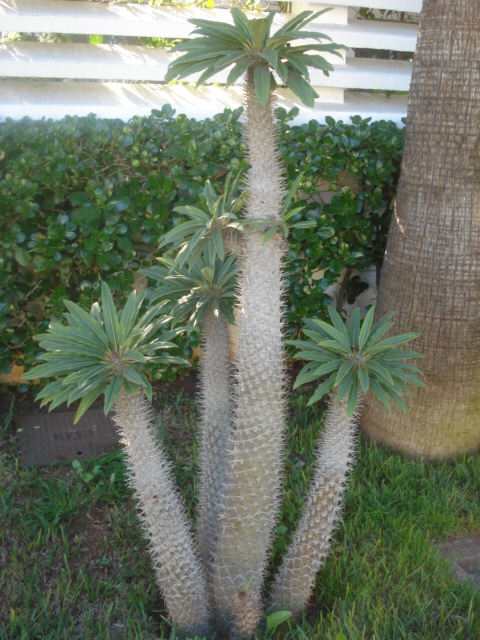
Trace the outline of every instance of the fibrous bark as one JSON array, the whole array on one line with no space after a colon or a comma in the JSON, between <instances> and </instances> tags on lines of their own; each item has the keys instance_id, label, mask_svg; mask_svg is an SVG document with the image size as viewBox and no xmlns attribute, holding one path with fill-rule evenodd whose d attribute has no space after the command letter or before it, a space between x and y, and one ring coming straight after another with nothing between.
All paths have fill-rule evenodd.
<instances>
[{"instance_id":1,"label":"fibrous bark","mask_svg":"<svg viewBox=\"0 0 480 640\"><path fill-rule=\"evenodd\" d=\"M127 466L130 473L130 478L141 512L141 521L149 540L150 551L156 571L156 578L163 595L172 622L184 632L193 635L206 635L211 631L207 591L200 563L194 552L194 544L189 525L171 474L170 465L162 448L156 441L153 430L150 406L142 394L128 395L122 390L114 404L114 419L121 431L127 455Z\"/></svg>"},{"instance_id":2,"label":"fibrous bark","mask_svg":"<svg viewBox=\"0 0 480 640\"><path fill-rule=\"evenodd\" d=\"M433 458L457 456L480 449L480 310L477 293L480 289L480 13L478 5L470 0L424 0L419 38L414 60L401 179L381 277L377 317L396 309L397 331L417 331L422 334L413 347L425 355L421 365L425 375L426 389L415 388L406 415L395 408L390 415L373 397L367 402L362 417L362 427L367 435L407 453Z\"/></svg>"}]
</instances>

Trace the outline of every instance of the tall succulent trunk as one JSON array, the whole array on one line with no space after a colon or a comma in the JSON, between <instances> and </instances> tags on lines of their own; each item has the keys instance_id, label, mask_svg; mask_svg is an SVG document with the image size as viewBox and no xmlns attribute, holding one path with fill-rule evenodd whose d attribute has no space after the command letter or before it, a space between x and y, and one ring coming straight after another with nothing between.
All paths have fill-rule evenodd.
<instances>
[{"instance_id":1,"label":"tall succulent trunk","mask_svg":"<svg viewBox=\"0 0 480 640\"><path fill-rule=\"evenodd\" d=\"M158 584L163 594L172 622L184 632L201 636L210 632L210 614L204 578L199 561L194 552L194 545L189 525L171 475L170 465L162 448L155 439L150 408L143 394L129 395L122 391L114 403L115 421L120 428L127 455L127 464L130 474L130 480L140 507L142 525L148 536Z\"/></svg>"},{"instance_id":2,"label":"tall succulent trunk","mask_svg":"<svg viewBox=\"0 0 480 640\"><path fill-rule=\"evenodd\" d=\"M283 564L274 582L270 600L270 609L274 611L287 610L297 615L306 607L316 576L330 547L332 533L341 513L348 474L353 463L356 441L357 416L347 417L347 401L339 401L332 396L327 412L322 435L319 442L313 480L297 531L289 548Z\"/></svg>"},{"instance_id":3,"label":"tall succulent trunk","mask_svg":"<svg viewBox=\"0 0 480 640\"><path fill-rule=\"evenodd\" d=\"M201 485L197 523L197 531L199 551L209 581L211 581L212 565L217 533L219 528L219 512L226 478L228 459L228 445L231 434L231 418L229 396L229 379L230 369L228 324L222 315L216 318L210 310L205 316L202 325L203 351L200 365L200 377L201 395L200 400L202 429L200 448L200 481Z\"/></svg>"},{"instance_id":4,"label":"tall succulent trunk","mask_svg":"<svg viewBox=\"0 0 480 640\"><path fill-rule=\"evenodd\" d=\"M420 33L414 60L401 179L381 277L377 316L396 309L395 321L399 331L413 330L421 333L414 347L425 355L421 365L425 377L426 389L413 388L406 415L395 406L390 414L375 398L369 397L362 415L362 428L370 437L407 453L432 458L457 456L480 449L480 309L476 293L480 287L480 159L478 129L480 117L480 13L478 4L467 0L424 0Z\"/></svg>"},{"instance_id":5,"label":"tall succulent trunk","mask_svg":"<svg viewBox=\"0 0 480 640\"><path fill-rule=\"evenodd\" d=\"M284 403L283 399L284 377L282 328L282 263L284 255L284 241L276 236L264 244L264 233L250 230L246 236L241 263L241 272L237 307L238 345L236 356L237 371L234 425L231 443L231 466L226 486L214 566L214 599L219 627L224 628L232 621L232 603L237 594L247 588L252 592L252 598L239 599L247 604L261 592L268 550L277 516L281 481L282 455L284 444ZM253 72L249 72L246 94L247 118L247 141L251 168L248 177L249 198L247 216L266 218L278 223L283 193L280 167L274 141L275 133L271 101L263 108L256 100L253 89Z\"/></svg>"}]
</instances>

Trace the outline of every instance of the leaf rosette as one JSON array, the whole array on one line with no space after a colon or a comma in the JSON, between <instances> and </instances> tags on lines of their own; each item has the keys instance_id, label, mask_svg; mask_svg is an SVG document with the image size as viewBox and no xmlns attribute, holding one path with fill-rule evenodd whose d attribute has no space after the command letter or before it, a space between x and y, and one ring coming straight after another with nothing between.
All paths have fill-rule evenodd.
<instances>
[{"instance_id":1,"label":"leaf rosette","mask_svg":"<svg viewBox=\"0 0 480 640\"><path fill-rule=\"evenodd\" d=\"M360 393L366 394L370 391L390 410L390 398L405 412L406 406L403 394L411 395L408 384L424 387L425 383L417 376L423 375L421 370L405 360L421 358L422 354L415 351L407 351L398 348L418 337L418 333L410 332L380 340L394 326L392 320L394 312L387 314L377 323L373 324L375 308L371 306L362 323L358 307L353 313L347 328L340 315L334 308L327 307L332 325L318 319L306 319L303 331L308 340L289 340L289 344L296 346L299 350L295 357L309 362L301 370L294 384L294 388L327 376L318 386L308 403L310 405L318 401L325 395L336 389L338 400L347 399L348 416L352 416L356 410Z\"/></svg>"},{"instance_id":2,"label":"leaf rosette","mask_svg":"<svg viewBox=\"0 0 480 640\"><path fill-rule=\"evenodd\" d=\"M56 378L40 391L36 398L42 400L41 406L49 404L50 410L64 403L70 404L80 400L75 419L76 423L99 396L104 395L104 412L109 413L122 388L127 395L137 394L142 390L151 401L153 388L143 370L148 362L189 364L183 359L163 352L176 346L170 340L176 333L166 329L170 319L165 313L165 301L141 311L146 297L144 293L131 292L122 311L117 311L109 287L103 281L101 292L101 304L94 303L90 312L86 311L70 300L63 301L68 310L65 314L66 324L52 322L47 332L35 337L43 351L37 358L40 364L24 375L25 379Z\"/></svg>"},{"instance_id":3,"label":"leaf rosette","mask_svg":"<svg viewBox=\"0 0 480 640\"><path fill-rule=\"evenodd\" d=\"M192 35L199 36L175 46L175 50L183 54L170 64L165 80L182 79L194 73L202 72L196 84L202 84L219 72L231 67L226 82L227 88L233 84L252 67L254 71L254 90L258 101L263 107L267 104L271 91L281 84L287 87L307 106L313 107L315 98L319 96L310 85L309 67L319 69L328 75L334 66L319 53L328 53L341 56L339 50L345 47L331 42L330 37L313 29L305 30L306 26L329 9L324 9L317 12L305 11L294 17L272 34L271 30L275 12L270 12L266 17L250 19L239 9L235 7L231 9L233 24L200 19L189 20L195 27Z\"/></svg>"}]
</instances>

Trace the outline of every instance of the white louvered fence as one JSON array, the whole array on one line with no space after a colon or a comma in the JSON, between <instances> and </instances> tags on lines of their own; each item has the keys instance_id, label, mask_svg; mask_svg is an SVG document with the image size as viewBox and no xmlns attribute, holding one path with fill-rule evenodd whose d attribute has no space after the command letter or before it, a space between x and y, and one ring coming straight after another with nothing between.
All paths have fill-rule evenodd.
<instances>
[{"instance_id":1,"label":"white louvered fence","mask_svg":"<svg viewBox=\"0 0 480 640\"><path fill-rule=\"evenodd\" d=\"M84 115L94 113L102 117L118 117L126 121L134 115L145 115L169 102L179 113L198 118L212 116L227 107L236 108L241 102L242 82L227 90L221 84L227 74L220 75L214 85L196 88L194 83L167 84L163 81L169 62L175 54L168 48L155 48L138 42L144 38L161 38L169 41L188 37L193 27L187 20L200 17L212 20L230 21L230 12L223 8L208 9L168 5L153 7L143 4L73 0L0 0L0 120L10 117L60 118L66 115ZM407 96L411 74L411 60L416 42L421 0L356 0L332 0L319 3L293 2L287 5L292 10L276 14L274 26L281 26L294 14L306 9L317 10L327 6L333 7L308 28L329 35L333 41L348 47L344 59L330 58L336 69L327 78L321 71L311 70L312 83L319 95L313 110L304 107L287 91L280 90L279 104L285 108L300 107L298 121L323 120L327 115L344 119L357 115L400 122L406 114ZM12 40L12 33L69 34L69 42ZM359 6L375 10L376 20L361 19ZM103 36L103 44L91 44L91 35Z\"/></svg>"}]
</instances>

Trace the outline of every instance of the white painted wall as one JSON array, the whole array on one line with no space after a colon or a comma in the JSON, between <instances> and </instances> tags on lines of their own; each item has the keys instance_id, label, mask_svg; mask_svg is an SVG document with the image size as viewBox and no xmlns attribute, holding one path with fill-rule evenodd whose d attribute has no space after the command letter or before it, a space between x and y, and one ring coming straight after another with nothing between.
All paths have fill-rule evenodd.
<instances>
[{"instance_id":1,"label":"white painted wall","mask_svg":"<svg viewBox=\"0 0 480 640\"><path fill-rule=\"evenodd\" d=\"M68 114L84 115L92 112L105 117L118 117L127 120L134 115L146 114L168 102L179 112L201 118L214 115L228 106L235 109L241 102L242 83L226 91L222 86L227 74L219 75L217 86L197 88L191 83L168 85L163 82L168 65L175 54L167 49L153 49L142 46L108 44L8 41L5 34L35 32L112 36L187 38L193 27L187 20L194 17L231 22L230 12L224 9L205 9L165 6L155 8L145 5L89 2L82 0L0 0L0 26L3 36L0 40L0 120L9 117L18 119L24 116L60 118ZM327 115L347 120L352 114L377 119L391 119L399 123L406 114L407 95L394 93L408 91L411 74L411 58L416 45L417 25L394 22L351 20L352 7L367 6L376 9L415 12L421 11L421 0L371 0L359 1L334 0L314 2L306 3L292 2L294 14L306 9L316 10L329 6L331 10L319 17L310 27L349 47L345 59L332 58L336 69L328 78L320 72L312 72L312 83L320 95L314 109L306 109L287 91L280 91L280 104L286 108L299 107L298 122L314 118L323 121ZM354 57L353 48L366 48L376 51L385 49L403 52L403 60L384 60ZM278 13L273 24L278 27L292 16Z\"/></svg>"}]
</instances>

